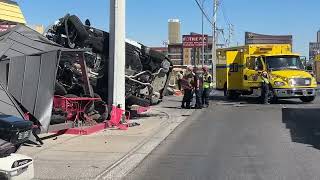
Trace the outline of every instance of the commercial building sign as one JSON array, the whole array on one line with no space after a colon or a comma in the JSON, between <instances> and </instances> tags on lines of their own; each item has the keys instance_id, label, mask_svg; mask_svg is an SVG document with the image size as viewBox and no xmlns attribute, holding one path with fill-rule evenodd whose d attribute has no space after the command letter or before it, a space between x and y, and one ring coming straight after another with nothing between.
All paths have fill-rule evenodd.
<instances>
[{"instance_id":1,"label":"commercial building sign","mask_svg":"<svg viewBox=\"0 0 320 180\"><path fill-rule=\"evenodd\" d=\"M292 35L267 35L254 33L250 32L246 32L245 35L245 43L246 45L253 44L288 44L292 45Z\"/></svg>"},{"instance_id":2,"label":"commercial building sign","mask_svg":"<svg viewBox=\"0 0 320 180\"><path fill-rule=\"evenodd\" d=\"M203 46L203 42L205 47L206 46L208 45L208 35L204 35L203 37L200 33L198 36L198 34L196 35L183 35L182 42L183 40L183 48L198 48Z\"/></svg>"}]
</instances>

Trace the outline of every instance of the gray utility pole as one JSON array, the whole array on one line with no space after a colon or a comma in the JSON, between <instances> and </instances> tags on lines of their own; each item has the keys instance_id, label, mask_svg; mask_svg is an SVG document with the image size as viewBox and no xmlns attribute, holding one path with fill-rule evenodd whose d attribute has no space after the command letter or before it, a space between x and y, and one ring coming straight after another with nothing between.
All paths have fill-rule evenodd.
<instances>
[{"instance_id":1,"label":"gray utility pole","mask_svg":"<svg viewBox=\"0 0 320 180\"><path fill-rule=\"evenodd\" d=\"M202 67L204 67L205 53L204 38L204 14L202 11ZM202 10L204 10L204 4L205 0L202 0Z\"/></svg>"},{"instance_id":2,"label":"gray utility pole","mask_svg":"<svg viewBox=\"0 0 320 180\"><path fill-rule=\"evenodd\" d=\"M212 52L212 76L214 87L215 89L216 85L216 66L217 62L216 53L216 45L218 41L217 38L218 37L217 34L217 14L218 4L218 0L214 0L214 6L213 11L214 9L213 22L213 35Z\"/></svg>"},{"instance_id":3,"label":"gray utility pole","mask_svg":"<svg viewBox=\"0 0 320 180\"><path fill-rule=\"evenodd\" d=\"M125 107L125 49L125 0L110 0L110 23L109 30L110 28L109 49L109 63L108 86L108 105L120 106L123 110Z\"/></svg>"}]
</instances>

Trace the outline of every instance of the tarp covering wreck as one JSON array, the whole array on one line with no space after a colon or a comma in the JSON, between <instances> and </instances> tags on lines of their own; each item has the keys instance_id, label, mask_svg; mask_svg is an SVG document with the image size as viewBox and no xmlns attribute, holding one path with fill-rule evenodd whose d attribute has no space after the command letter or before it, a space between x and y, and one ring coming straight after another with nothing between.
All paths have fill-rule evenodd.
<instances>
[{"instance_id":1,"label":"tarp covering wreck","mask_svg":"<svg viewBox=\"0 0 320 180\"><path fill-rule=\"evenodd\" d=\"M0 34L0 80L3 85L12 96L19 103L39 121L42 125L42 131L47 131L50 121L56 74L58 61L59 61L59 51L65 49L47 39L37 32L25 26L21 25Z\"/></svg>"}]
</instances>

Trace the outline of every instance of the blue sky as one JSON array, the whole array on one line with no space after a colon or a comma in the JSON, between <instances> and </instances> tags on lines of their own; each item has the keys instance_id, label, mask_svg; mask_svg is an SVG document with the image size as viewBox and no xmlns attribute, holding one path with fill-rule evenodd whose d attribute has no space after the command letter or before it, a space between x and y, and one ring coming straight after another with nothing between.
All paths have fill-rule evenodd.
<instances>
[{"instance_id":1,"label":"blue sky","mask_svg":"<svg viewBox=\"0 0 320 180\"><path fill-rule=\"evenodd\" d=\"M233 39L233 44L242 44L244 40L244 32L247 31L269 34L292 34L294 37L294 47L295 51L304 55L308 56L308 42L316 40L316 32L320 27L320 16L319 12L320 4L319 0L251 0L220 0L222 5L219 11L218 23L220 28L226 28L226 20L235 25L235 35ZM171 18L177 18L181 20L182 24L182 34L187 34L190 32L201 32L201 13L194 0L127 0L126 19L126 28L127 37L150 46L161 46L163 41L167 40L167 20ZM29 24L43 24L46 26L50 24L67 13L76 14L83 20L87 18L91 20L91 25L108 31L109 15L109 0L31 0L17 0L21 7ZM205 0L205 9L211 17L212 15L212 0ZM205 33L211 33L210 24L205 22Z\"/></svg>"}]
</instances>

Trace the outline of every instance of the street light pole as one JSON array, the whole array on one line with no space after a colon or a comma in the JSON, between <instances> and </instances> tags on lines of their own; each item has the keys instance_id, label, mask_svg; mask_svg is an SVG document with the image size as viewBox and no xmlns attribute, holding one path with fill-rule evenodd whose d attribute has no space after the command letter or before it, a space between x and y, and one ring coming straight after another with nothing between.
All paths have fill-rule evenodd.
<instances>
[{"instance_id":1,"label":"street light pole","mask_svg":"<svg viewBox=\"0 0 320 180\"><path fill-rule=\"evenodd\" d=\"M109 58L108 89L108 105L119 106L123 109L125 108L125 49L125 0L110 0L110 22L109 27L110 31L109 44Z\"/></svg>"},{"instance_id":2,"label":"street light pole","mask_svg":"<svg viewBox=\"0 0 320 180\"><path fill-rule=\"evenodd\" d=\"M204 55L205 52L204 47L205 49L204 42L204 15L202 12L202 69L204 67L205 53ZM202 9L204 9L204 4L205 0L202 0Z\"/></svg>"},{"instance_id":3,"label":"street light pole","mask_svg":"<svg viewBox=\"0 0 320 180\"><path fill-rule=\"evenodd\" d=\"M213 14L214 12L213 19L213 34L212 51L212 78L214 86L214 89L216 86L216 62L217 64L216 59L216 52L217 36L217 12L218 4L218 0L214 0L214 10Z\"/></svg>"}]
</instances>

